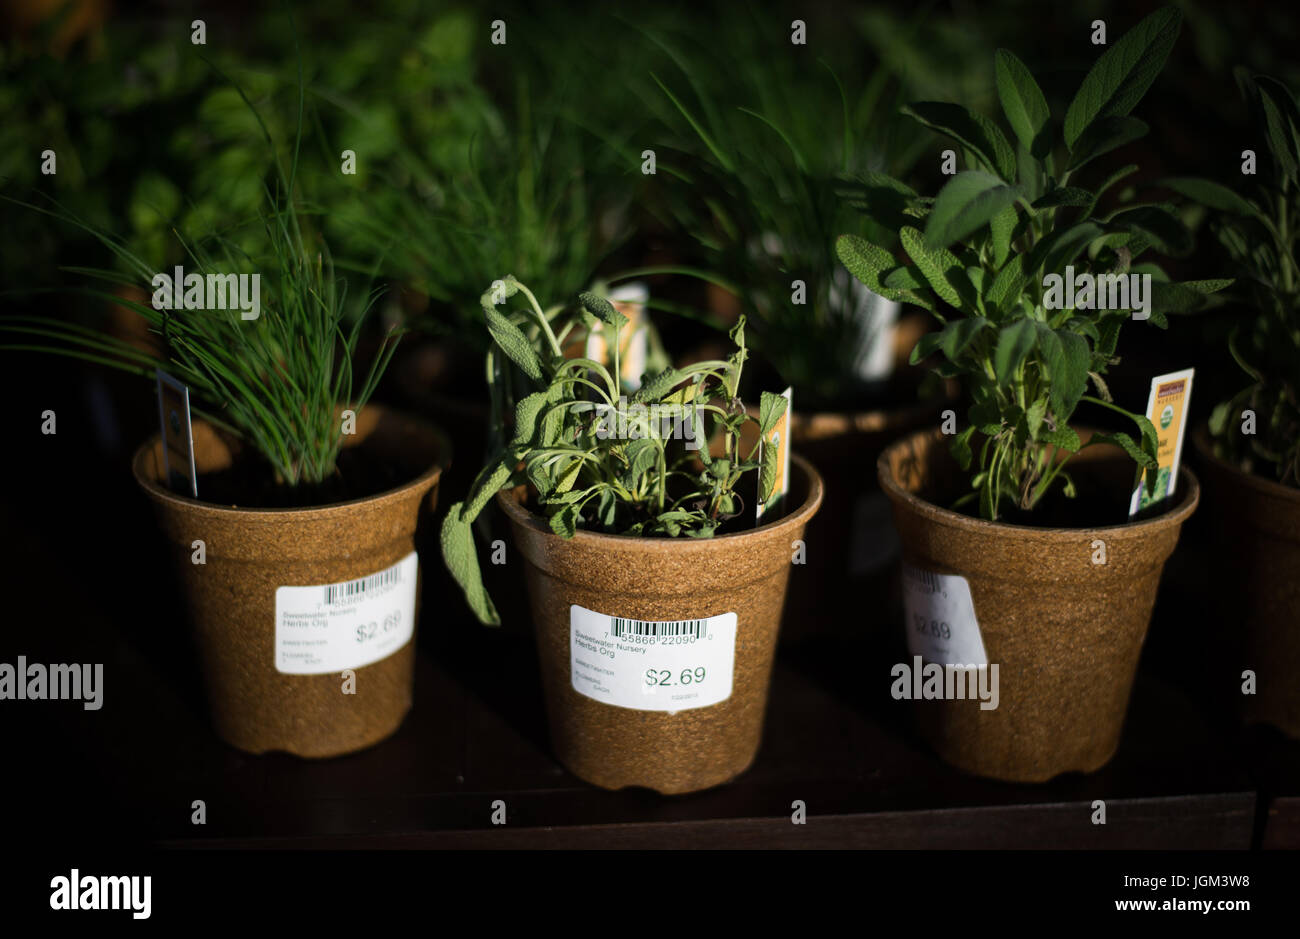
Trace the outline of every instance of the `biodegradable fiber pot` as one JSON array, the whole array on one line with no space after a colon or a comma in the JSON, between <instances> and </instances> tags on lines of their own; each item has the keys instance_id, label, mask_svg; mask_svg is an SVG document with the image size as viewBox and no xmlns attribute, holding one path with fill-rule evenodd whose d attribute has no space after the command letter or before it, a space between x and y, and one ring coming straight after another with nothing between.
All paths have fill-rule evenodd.
<instances>
[{"instance_id":1,"label":"biodegradable fiber pot","mask_svg":"<svg viewBox=\"0 0 1300 939\"><path fill-rule=\"evenodd\" d=\"M1227 685L1238 693L1243 683L1242 671L1249 669L1256 675L1255 694L1241 694L1241 711L1248 721L1268 722L1293 738L1300 737L1300 491L1244 471L1215 456L1205 428L1199 428L1193 439L1204 470L1207 500L1220 546L1213 575L1224 588L1215 592L1221 606L1219 620L1233 653L1228 659Z\"/></svg>"},{"instance_id":2,"label":"biodegradable fiber pot","mask_svg":"<svg viewBox=\"0 0 1300 939\"><path fill-rule=\"evenodd\" d=\"M566 541L551 532L546 520L525 509L523 488L497 494L525 563L553 746L561 762L578 777L609 790L639 785L667 794L692 792L725 783L749 767L759 748L775 646L796 541L821 504L823 489L819 475L805 459L793 454L788 514L759 528L706 539L615 536L580 531ZM575 682L589 688L594 672L608 665L610 672L596 676L610 685L639 690L649 653L636 651L636 639L616 640L612 617L653 623L727 620L734 613L734 642L688 664L708 663L710 683L733 661L730 695L712 704L673 711L615 705L575 690ZM674 686L659 689L659 694L692 693L682 687L680 662L662 676ZM582 628L597 638L572 657L571 642L582 642ZM618 647L608 659L591 649L596 642ZM661 702L648 696L633 701L651 708ZM722 624L712 638L728 636L728 627ZM582 610L593 611L584 628L581 622Z\"/></svg>"},{"instance_id":3,"label":"biodegradable fiber pot","mask_svg":"<svg viewBox=\"0 0 1300 939\"><path fill-rule=\"evenodd\" d=\"M346 693L339 656L356 654L335 644L321 654L339 667L317 674L291 674L277 667L277 589L344 583L385 571L412 553L420 512L433 507L439 477L451 457L445 437L431 426L370 404L357 413L355 434L345 438L343 446L363 448L367 458L412 468L410 481L374 496L312 508L268 509L228 507L187 498L163 486L162 446L157 436L138 450L132 465L137 480L154 504L166 537L173 547L194 628L211 711L217 733L232 746L254 754L278 750L304 757L333 757L370 746L395 732L411 705L414 661L414 614L409 639L384 658L354 668L353 693ZM195 460L202 492L203 475L229 468L240 453L238 444L198 420L193 425ZM367 640L398 644L408 627L399 620L386 625L381 618ZM193 541L204 541L205 564L193 563ZM393 639L382 636L391 626Z\"/></svg>"},{"instance_id":4,"label":"biodegradable fiber pot","mask_svg":"<svg viewBox=\"0 0 1300 939\"><path fill-rule=\"evenodd\" d=\"M963 491L960 474L942 433L928 432L911 436L887 449L878 462L881 485L893 503L905 564L936 574L958 575L967 581L988 665L998 665L998 705L986 711L979 700L925 700L913 702L920 730L944 759L965 771L1009 781L1042 782L1068 771L1092 772L1110 760L1117 748L1139 657L1147 631L1163 566L1175 547L1181 526L1198 504L1197 479L1184 467L1170 507L1158 516L1131 523L1087 529L1049 529L990 522L941 508L927 499L946 500ZM1085 483L1109 478L1122 516L1133 465L1115 448L1099 447L1081 451L1070 463L1082 493Z\"/></svg>"}]
</instances>

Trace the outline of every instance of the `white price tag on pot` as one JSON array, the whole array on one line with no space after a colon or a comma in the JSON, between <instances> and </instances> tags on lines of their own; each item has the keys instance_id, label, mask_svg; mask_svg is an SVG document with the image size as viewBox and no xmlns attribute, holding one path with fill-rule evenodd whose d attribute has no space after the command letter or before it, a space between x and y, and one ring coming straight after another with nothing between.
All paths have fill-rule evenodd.
<instances>
[{"instance_id":1,"label":"white price tag on pot","mask_svg":"<svg viewBox=\"0 0 1300 939\"><path fill-rule=\"evenodd\" d=\"M976 666L989 665L967 580L959 575L941 574L923 570L903 563L903 592L909 652L928 663L943 665Z\"/></svg>"},{"instance_id":2,"label":"white price tag on pot","mask_svg":"<svg viewBox=\"0 0 1300 939\"><path fill-rule=\"evenodd\" d=\"M418 555L414 551L394 565L376 573L347 582L313 586L281 586L276 591L275 665L280 673L304 675L330 673L365 666L386 658L409 642L414 632Z\"/></svg>"},{"instance_id":3,"label":"white price tag on pot","mask_svg":"<svg viewBox=\"0 0 1300 939\"><path fill-rule=\"evenodd\" d=\"M611 616L574 605L570 607L571 683L576 692L603 703L631 709L672 712L714 705L729 698L732 692L737 624L737 614L730 612L703 619L672 621L645 621Z\"/></svg>"}]
</instances>

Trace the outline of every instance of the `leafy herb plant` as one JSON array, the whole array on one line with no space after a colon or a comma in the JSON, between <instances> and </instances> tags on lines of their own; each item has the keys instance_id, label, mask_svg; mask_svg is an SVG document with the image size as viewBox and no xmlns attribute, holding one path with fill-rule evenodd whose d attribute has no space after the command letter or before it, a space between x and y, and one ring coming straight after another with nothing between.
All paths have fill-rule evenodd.
<instances>
[{"instance_id":1,"label":"leafy herb plant","mask_svg":"<svg viewBox=\"0 0 1300 939\"><path fill-rule=\"evenodd\" d=\"M1097 59L1066 110L1059 135L1043 91L1026 66L1012 53L1000 49L994 58L997 90L1012 136L989 118L953 103L920 102L903 109L914 119L956 141L969 168L956 174L933 199L922 197L902 182L878 173L867 179L862 201L870 217L895 229L907 258L903 260L863 238L846 234L837 240L837 254L851 273L878 294L930 310L943 327L921 338L911 354L914 363L939 354L938 374L965 379L971 402L967 427L953 438L950 450L963 470L972 472L971 489L957 504L975 500L986 519L1031 512L1059 482L1067 498L1077 495L1066 467L1068 458L1085 446L1069 422L1083 400L1119 413L1137 425L1137 439L1126 433L1096 433L1087 444L1116 443L1138 464L1138 472L1156 469L1156 433L1148 419L1114 403L1103 377L1115 363L1119 331L1139 307L1154 326L1168 328L1165 313L1193 305L1230 281L1171 282L1156 263L1138 260L1151 249L1175 257L1191 250L1191 234L1167 204L1122 204L1108 211L1101 208L1104 195L1138 168L1127 165L1086 186L1096 158L1145 134L1147 125L1131 114L1164 65L1180 29L1180 12L1168 7L1145 18ZM1131 275L1150 275L1150 294L1139 303ZM1077 294L1059 288L1070 277L1081 285Z\"/></svg>"},{"instance_id":2,"label":"leafy herb plant","mask_svg":"<svg viewBox=\"0 0 1300 939\"><path fill-rule=\"evenodd\" d=\"M770 450L757 443L742 455L741 430L750 417L737 394L746 353L743 318L730 333L737 349L725 360L709 360L647 376L631 396L620 386L617 337L628 321L606 298L584 291L574 305L543 310L531 290L511 276L494 283L480 300L491 342L486 363L492 394L494 420L504 444L478 476L467 499L450 506L440 535L445 563L464 590L469 605L482 622L496 625L500 619L483 585L470 526L497 491L527 484L534 492L532 503L558 537L571 538L578 529L633 536L710 537L729 522L737 528L749 502L738 488L741 480L756 473L759 497L766 500L774 489L776 465ZM599 322L612 334L613 369L587 358L566 358L561 349L573 329ZM758 420L761 441L785 411L786 398L764 392ZM523 377L526 394L513 397L501 377L507 366Z\"/></svg>"},{"instance_id":3,"label":"leafy herb plant","mask_svg":"<svg viewBox=\"0 0 1300 939\"><path fill-rule=\"evenodd\" d=\"M1290 90L1276 79L1239 72L1236 79L1255 116L1257 135L1266 142L1269 158L1244 195L1211 180L1188 178L1167 180L1162 183L1215 210L1211 227L1233 263L1249 315L1234 325L1227 344L1232 354L1252 383L1213 410L1210 423L1218 454L1249 471L1266 473L1285 485L1300 486L1300 261L1296 260L1300 231L1300 109ZM1242 433L1243 411L1252 410L1256 418L1255 434Z\"/></svg>"},{"instance_id":4,"label":"leafy herb plant","mask_svg":"<svg viewBox=\"0 0 1300 939\"><path fill-rule=\"evenodd\" d=\"M246 321L240 309L158 309L98 287L83 287L75 292L125 307L144 318L162 339L163 351L154 355L92 327L43 315L15 315L0 320L0 331L21 338L0 348L57 353L151 377L161 368L184 382L205 406L198 411L214 424L248 441L274 471L275 482L282 487L314 486L325 482L334 474L343 436L339 408L360 409L369 399L391 357L398 337L395 330L385 335L362 381L356 383L353 368L365 316L345 321L346 281L336 277L326 247L315 238L293 200L298 165L296 144L289 172L276 160L277 187L264 189L269 209L258 221L262 251L254 257L222 234L191 240L178 235L186 255L185 272L203 277L242 274L260 274L260 316ZM96 237L112 252L126 272L89 268L68 268L92 279L153 290L154 269L128 246L126 240L75 215L57 202L48 207L18 203L78 227Z\"/></svg>"}]
</instances>

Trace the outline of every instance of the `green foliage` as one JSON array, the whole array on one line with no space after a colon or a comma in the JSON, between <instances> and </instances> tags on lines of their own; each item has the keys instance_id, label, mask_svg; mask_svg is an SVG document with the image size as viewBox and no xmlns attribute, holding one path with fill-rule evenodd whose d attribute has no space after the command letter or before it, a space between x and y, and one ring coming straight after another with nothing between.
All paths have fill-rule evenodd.
<instances>
[{"instance_id":1,"label":"green foliage","mask_svg":"<svg viewBox=\"0 0 1300 939\"><path fill-rule=\"evenodd\" d=\"M1089 443L1108 442L1121 446L1143 470L1156 467L1156 436L1148 419L1114 405L1102 377L1115 362L1119 331L1133 309L1058 305L1046 279L1072 265L1077 275L1152 274L1151 323L1165 329L1168 310L1199 301L1228 281L1171 284L1155 264L1135 264L1150 248L1183 255L1191 248L1190 233L1166 205L1130 206L1105 214L1098 209L1103 196L1132 166L1091 188L1075 177L1082 165L1146 130L1129 115L1162 67L1179 29L1179 12L1171 7L1152 14L1098 58L1069 106L1064 121L1064 147L1055 135L1047 100L1029 70L1011 53L1001 49L994 58L998 95L1012 132L1009 137L995 121L955 103L922 102L903 109L916 120L958 142L968 167L951 179L933 200L920 197L898 181L877 178L863 200L864 211L882 224L892 224L907 258L903 260L858 235L841 235L836 245L840 260L856 278L881 295L933 311L943 328L920 339L911 356L914 364L937 354L939 375L964 378L971 399L967 425L950 446L961 467L971 473L971 492L958 501L977 500L982 516L996 520L1009 507L1030 512L1058 481L1073 495L1064 457L1081 449L1078 435L1068 426L1080 401L1089 401L1126 415L1138 427L1138 440L1125 433L1095 435Z\"/></svg>"},{"instance_id":2,"label":"green foliage","mask_svg":"<svg viewBox=\"0 0 1300 939\"><path fill-rule=\"evenodd\" d=\"M1297 169L1300 165L1300 109L1292 92L1278 80L1238 70L1238 82L1255 119L1256 138L1268 147L1250 184L1241 193L1210 180L1190 178L1166 180L1163 184L1215 211L1212 228L1238 274L1244 313L1229 335L1229 350L1252 383L1228 400L1218 404L1210 419L1218 453L1250 471L1262 471L1284 484L1300 487L1300 261L1296 260L1300 229L1300 187L1297 183ZM1243 411L1255 412L1255 434L1243 433Z\"/></svg>"},{"instance_id":3,"label":"green foliage","mask_svg":"<svg viewBox=\"0 0 1300 939\"><path fill-rule=\"evenodd\" d=\"M666 60L653 74L655 86L644 102L661 123L658 172L663 182L655 202L665 207L666 223L698 246L705 278L740 296L742 308L753 314L754 344L807 401L837 407L862 395L856 368L863 344L862 297L836 261L832 241L838 232L865 225L851 202L883 169L904 174L920 153L925 139L896 113L900 92L894 72L864 60L855 37L848 33L821 41L817 58L789 54L789 35L774 31L763 13L731 7L717 29L680 29L675 33L646 30L647 39L661 49ZM890 229L866 222L872 240L889 243ZM728 55L719 57L714 36L726 30ZM793 283L802 280L806 295L796 303ZM832 48L845 39L852 46Z\"/></svg>"},{"instance_id":4,"label":"green foliage","mask_svg":"<svg viewBox=\"0 0 1300 939\"><path fill-rule=\"evenodd\" d=\"M576 304L544 311L530 289L511 276L495 282L479 300L492 342L487 357L487 374L492 376L494 423L504 444L481 471L467 499L451 505L443 524L441 540L445 563L462 587L471 608L484 624L500 622L482 582L470 526L498 490L528 484L533 492L532 508L546 518L554 534L569 539L579 529L632 536L707 537L754 508L738 490L740 480L759 472L765 496L771 492L775 466L771 450L755 444L748 454L741 453L741 430L750 417L737 392L747 352L743 318L730 334L737 348L726 360L709 360L645 376L639 390L630 396L615 378L619 373L617 332L628 322L607 299L593 292L580 293ZM563 340L591 316L607 324L616 358L612 370L590 359L564 357ZM783 396L763 394L758 421L760 431L770 430L787 406ZM512 395L503 380L507 362L525 380L522 394ZM722 446L711 453L709 444L719 438Z\"/></svg>"},{"instance_id":5,"label":"green foliage","mask_svg":"<svg viewBox=\"0 0 1300 939\"><path fill-rule=\"evenodd\" d=\"M152 377L160 367L189 386L209 420L249 441L274 471L278 483L289 486L320 484L333 474L342 439L339 408L360 409L369 398L392 355L398 337L394 331L384 337L363 379L356 383L353 368L364 318L345 322L346 281L337 277L326 246L307 226L292 196L298 168L296 144L288 173L275 157L276 188L264 187L265 209L255 224L239 229L232 238L219 233L192 239L177 234L186 274L260 274L260 316L244 321L241 309L161 310L102 288L88 287L78 291L97 300L117 304L143 317L165 346L158 356L90 327L45 316L7 316L0 320L0 331L22 339L1 349L58 353ZM119 262L120 271L83 267L68 269L106 283L150 290L157 268L134 252L123 237L96 226L53 200L48 208L6 197L9 202L54 217L98 239ZM252 113L273 154L275 147L259 115ZM248 243L258 246L257 254L247 253Z\"/></svg>"}]
</instances>

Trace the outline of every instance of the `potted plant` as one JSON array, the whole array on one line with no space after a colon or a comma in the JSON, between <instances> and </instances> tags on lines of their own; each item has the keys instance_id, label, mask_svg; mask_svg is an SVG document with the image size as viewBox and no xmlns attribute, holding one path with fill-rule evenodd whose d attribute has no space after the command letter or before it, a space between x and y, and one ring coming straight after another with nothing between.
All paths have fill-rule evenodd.
<instances>
[{"instance_id":1,"label":"potted plant","mask_svg":"<svg viewBox=\"0 0 1300 939\"><path fill-rule=\"evenodd\" d=\"M189 397L159 396L166 439L156 436L137 451L131 468L157 512L187 596L215 728L224 741L251 753L280 750L307 757L333 756L371 745L395 732L411 705L419 567L413 537L451 454L436 428L368 402L399 337L390 332L364 374L354 376L354 356L364 323L343 318L347 282L336 278L327 250L306 226L292 200L297 160L287 175L280 167L269 210L260 220L262 254L248 257L222 236L186 242L184 276L176 282L170 269L158 273L121 239L60 210L51 213L83 226L115 254L128 272L82 271L114 283L146 285L152 301L142 303L106 290L88 290L94 296L124 306L148 321L164 348L156 355L76 323L39 316L6 317L0 328L23 339L8 348L63 353L151 377L165 371L201 402L203 419L193 422L191 463L187 436Z\"/></svg>"},{"instance_id":2,"label":"potted plant","mask_svg":"<svg viewBox=\"0 0 1300 939\"><path fill-rule=\"evenodd\" d=\"M442 528L443 557L481 622L498 620L481 578L470 525L494 496L509 519L528 582L553 743L560 761L582 779L608 789L642 785L666 793L689 792L724 783L749 767L758 749L775 644L791 562L805 526L820 505L822 489L816 470L795 456L786 515L756 527L756 508L780 491L779 448L771 443L742 450L743 425L757 420L761 438L772 431L785 410L785 398L765 393L757 419L746 412L737 394L746 351L743 320L731 333L738 349L729 357L645 376L639 390L629 396L620 383L619 338L627 320L607 299L587 291L576 306L544 311L529 288L510 277L495 283L480 300L490 335L487 375L506 365L524 379L527 394L507 397L507 385L493 381L494 422L506 443L488 462L466 500L450 506ZM615 361L612 370L589 358L565 358L562 345L573 329L601 321ZM707 442L717 432L725 441L721 455L712 455ZM503 306L514 296L527 301L522 310Z\"/></svg>"},{"instance_id":3,"label":"potted plant","mask_svg":"<svg viewBox=\"0 0 1300 939\"><path fill-rule=\"evenodd\" d=\"M881 171L906 174L926 146L925 132L897 114L899 82L885 66L862 68L860 45L851 47L842 35L818 41L826 58L810 69L803 57L790 54L790 39L753 11L727 17L725 28L732 55L720 60L702 33L650 37L666 50L671 69L653 74L655 95L647 100L663 126L660 161L668 220L697 251L697 276L709 283L709 314L723 323L743 310L750 314L761 387L793 387L792 441L827 480L827 507L810 523L810 564L796 572L791 583L792 606L815 607L831 596L846 604L887 593L897 558L887 505L870 470L883 447L902 435L935 423L947 390L945 383L907 365L906 356L929 318L919 308L903 314L900 304L850 277L835 257L834 236L853 229L880 245L891 246L895 233L854 211L858 190ZM804 616L789 623L781 638L792 643L835 635L861 639L860 626L841 617Z\"/></svg>"},{"instance_id":4,"label":"potted plant","mask_svg":"<svg viewBox=\"0 0 1300 939\"><path fill-rule=\"evenodd\" d=\"M1162 183L1213 210L1212 227L1244 290L1235 298L1244 312L1233 325L1226 345L1251 383L1214 408L1207 428L1199 428L1194 438L1206 478L1206 492L1218 535L1233 547L1216 558L1222 624L1234 654L1225 657L1224 685L1241 694L1242 711L1248 720L1268 722L1294 738L1300 738L1300 682L1294 677L1300 666L1300 588L1300 268L1296 222L1300 217L1297 172L1300 161L1300 110L1291 91L1279 80L1238 71L1238 80L1255 120L1255 139L1266 142L1267 151L1243 193L1207 179L1182 178Z\"/></svg>"},{"instance_id":5,"label":"potted plant","mask_svg":"<svg viewBox=\"0 0 1300 939\"><path fill-rule=\"evenodd\" d=\"M1152 247L1174 255L1190 250L1190 233L1164 205L1100 207L1105 192L1137 167L1129 166L1088 187L1081 172L1094 158L1142 134L1146 126L1129 114L1157 75L1177 36L1180 14L1169 8L1152 14L1107 50L1086 76L1064 116L1062 153L1044 95L1024 63L1003 49L996 56L997 90L1018 146L993 121L952 103L914 103L907 112L957 141L971 168L956 175L930 200L897 181L879 179L866 210L895 224L907 261L855 235L839 238L838 254L852 273L877 293L931 310L944 325L913 349L913 362L937 355L939 374L964 379L970 402L961 425L920 433L890 447L879 459L880 483L891 500L904 551L908 647L929 664L984 667L1001 683L999 700L923 700L917 711L922 728L943 757L968 771L1009 780L1042 781L1069 770L1094 771L1115 753L1161 570L1198 498L1195 478L1184 467L1175 495L1139 521L1125 521L1130 495L1144 471L1157 468L1156 433L1150 421L1111 400L1104 377L1115 361L1119 329L1135 314L1164 329L1167 311L1225 285L1227 281L1169 284L1158 266L1138 259ZM1131 419L1139 434L1097 432L1071 425L1081 402ZM1092 294L1065 292L1063 278L1083 275L1117 285ZM1149 294L1140 296L1129 276L1149 275Z\"/></svg>"}]
</instances>

